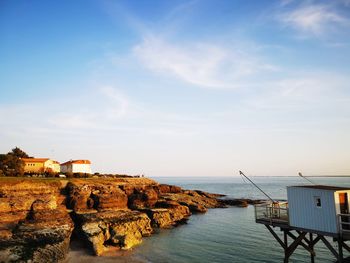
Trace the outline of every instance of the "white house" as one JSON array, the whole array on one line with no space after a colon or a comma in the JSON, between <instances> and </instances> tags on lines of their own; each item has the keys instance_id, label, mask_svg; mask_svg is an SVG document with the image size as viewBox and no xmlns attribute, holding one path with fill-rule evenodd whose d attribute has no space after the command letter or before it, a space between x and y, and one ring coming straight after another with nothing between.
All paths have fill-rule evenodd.
<instances>
[{"instance_id":1,"label":"white house","mask_svg":"<svg viewBox=\"0 0 350 263\"><path fill-rule=\"evenodd\" d=\"M318 185L309 185L307 186L293 186L287 187L289 214L289 225L294 227L313 230L326 233L339 233L339 221L340 219L339 214L349 214L350 188ZM341 220L346 222L350 221L350 217L344 215ZM342 227L349 229L349 225L345 223Z\"/></svg>"},{"instance_id":2,"label":"white house","mask_svg":"<svg viewBox=\"0 0 350 263\"><path fill-rule=\"evenodd\" d=\"M66 172L77 173L86 173L90 174L92 173L91 168L91 162L88 160L71 160L61 164L60 167L62 173L68 173Z\"/></svg>"}]
</instances>

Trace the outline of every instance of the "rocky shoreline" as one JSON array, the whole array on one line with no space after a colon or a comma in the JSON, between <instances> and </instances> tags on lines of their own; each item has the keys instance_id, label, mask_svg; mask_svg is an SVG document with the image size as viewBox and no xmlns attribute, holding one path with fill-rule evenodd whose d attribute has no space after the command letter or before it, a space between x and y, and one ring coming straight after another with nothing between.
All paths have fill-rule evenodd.
<instances>
[{"instance_id":1,"label":"rocky shoreline","mask_svg":"<svg viewBox=\"0 0 350 263\"><path fill-rule=\"evenodd\" d=\"M127 250L142 242L142 237L151 235L158 228L169 228L186 222L192 213L204 213L211 208L220 208L231 206L245 207L250 204L259 203L263 200L235 199L225 199L223 195L209 193L197 190L184 190L177 186L160 184L153 180L146 178L88 179L73 179L69 180L12 178L1 178L0 183L0 262L59 262L64 260L68 252L72 235L82 240L94 255L100 256L114 249Z\"/></svg>"}]
</instances>

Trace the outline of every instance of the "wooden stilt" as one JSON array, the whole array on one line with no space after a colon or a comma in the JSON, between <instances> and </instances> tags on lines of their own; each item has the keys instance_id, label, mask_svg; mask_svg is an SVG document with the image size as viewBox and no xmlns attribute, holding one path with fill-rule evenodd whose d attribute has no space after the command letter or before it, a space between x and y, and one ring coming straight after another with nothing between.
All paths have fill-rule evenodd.
<instances>
[{"instance_id":1,"label":"wooden stilt","mask_svg":"<svg viewBox=\"0 0 350 263\"><path fill-rule=\"evenodd\" d=\"M320 235L316 235L318 236L312 241L312 246L315 247L315 246L318 242L319 241L321 240L321 236Z\"/></svg>"},{"instance_id":2,"label":"wooden stilt","mask_svg":"<svg viewBox=\"0 0 350 263\"><path fill-rule=\"evenodd\" d=\"M311 263L312 263L316 262L314 260L315 256L314 247L313 241L313 237L312 233L309 233L309 242L310 240L309 246L311 250L313 253L310 253L310 255Z\"/></svg>"},{"instance_id":3,"label":"wooden stilt","mask_svg":"<svg viewBox=\"0 0 350 263\"><path fill-rule=\"evenodd\" d=\"M320 238L327 247L333 254L336 258L337 259L339 260L339 256L337 252L329 242L324 236L320 236Z\"/></svg>"},{"instance_id":4,"label":"wooden stilt","mask_svg":"<svg viewBox=\"0 0 350 263\"><path fill-rule=\"evenodd\" d=\"M350 248L343 240L342 246L343 244L343 248L344 248L349 252L350 252Z\"/></svg>"},{"instance_id":5,"label":"wooden stilt","mask_svg":"<svg viewBox=\"0 0 350 263\"><path fill-rule=\"evenodd\" d=\"M301 242L307 233L306 232L302 232L297 239L295 239L287 249L287 251L286 255L287 259L290 257L297 247Z\"/></svg>"},{"instance_id":6,"label":"wooden stilt","mask_svg":"<svg viewBox=\"0 0 350 263\"><path fill-rule=\"evenodd\" d=\"M288 246L288 239L287 232L290 232L287 230L283 230L284 236L284 243L287 248Z\"/></svg>"},{"instance_id":7,"label":"wooden stilt","mask_svg":"<svg viewBox=\"0 0 350 263\"><path fill-rule=\"evenodd\" d=\"M273 230L269 225L265 225L270 232L272 234L282 247L282 248L286 249L286 247L284 243L283 242L279 237Z\"/></svg>"},{"instance_id":8,"label":"wooden stilt","mask_svg":"<svg viewBox=\"0 0 350 263\"><path fill-rule=\"evenodd\" d=\"M303 240L300 241L300 245L304 247L309 253L310 251L310 254L314 254L314 251L311 249L310 248L308 245L310 244L309 239L308 241L305 237ZM289 233L289 230L287 234L293 239L295 240L298 238L290 232ZM303 243L303 241L304 239L307 243L308 244ZM298 233L302 234L301 233L300 230Z\"/></svg>"},{"instance_id":9,"label":"wooden stilt","mask_svg":"<svg viewBox=\"0 0 350 263\"><path fill-rule=\"evenodd\" d=\"M289 231L287 230L285 230L283 231L284 235L284 242L285 246L284 251L284 263L287 263L288 261L287 253L288 243L288 235L287 235Z\"/></svg>"},{"instance_id":10,"label":"wooden stilt","mask_svg":"<svg viewBox=\"0 0 350 263\"><path fill-rule=\"evenodd\" d=\"M343 261L343 249L342 251L343 245L342 246L343 242L341 239L340 239L338 239L338 263L342 263Z\"/></svg>"},{"instance_id":11,"label":"wooden stilt","mask_svg":"<svg viewBox=\"0 0 350 263\"><path fill-rule=\"evenodd\" d=\"M310 262L314 263L316 254L314 248L317 243L321 240L329 250L335 257L339 263L344 263L343 247L350 253L350 246L345 243L341 237L338 238L334 237L334 241L338 242L338 250L327 240L325 236L320 233L317 233L287 228L280 226L280 229L283 233L283 238L278 235L275 231L271 225L265 224L266 227L276 240L280 244L284 251L284 258L283 262L288 263L291 256L299 245L301 246L310 253ZM288 238L291 238L292 242L289 244ZM296 231L293 234L292 231Z\"/></svg>"},{"instance_id":12,"label":"wooden stilt","mask_svg":"<svg viewBox=\"0 0 350 263\"><path fill-rule=\"evenodd\" d=\"M336 226L338 231L327 232L329 228L314 229L314 227L305 227L294 217L293 217L297 222L291 222L289 216L289 209L287 206L279 207L273 203L271 204L256 206L256 216L255 221L260 224L264 224L283 249L284 251L284 263L288 263L289 259L298 246L302 247L310 253L310 262L315 263L315 259L316 255L315 250L315 246L321 240L327 248L334 256L339 263L344 263L344 250L346 253L350 252L350 243L346 245L345 241L350 241L350 226L348 230L342 227L346 224L350 225L350 219L343 222L342 218L345 216L350 218L350 213L342 214L337 215L337 219L340 220ZM283 233L283 238L281 234L277 235L275 228L279 228ZM321 206L320 198L316 198L316 206ZM267 214L263 214L264 206L270 209ZM280 209L277 214L270 212L275 210ZM324 185L324 189L329 190L328 188ZM312 219L309 224L312 225L313 221ZM329 240L333 238L332 242Z\"/></svg>"}]
</instances>

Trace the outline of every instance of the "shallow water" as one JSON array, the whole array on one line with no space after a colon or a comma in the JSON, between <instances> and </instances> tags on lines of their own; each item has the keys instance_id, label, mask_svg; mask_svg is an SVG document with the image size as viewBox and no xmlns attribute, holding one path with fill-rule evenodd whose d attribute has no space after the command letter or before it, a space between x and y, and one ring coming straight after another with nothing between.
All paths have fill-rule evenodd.
<instances>
[{"instance_id":1,"label":"shallow water","mask_svg":"<svg viewBox=\"0 0 350 263\"><path fill-rule=\"evenodd\" d=\"M131 261L180 263L187 262L237 262L242 263L247 262L283 262L283 250L277 242L263 225L255 223L253 205L246 208L238 208L234 207L223 209L211 209L205 214L193 215L187 223L176 228L165 230L144 239L143 243L124 256L119 256L115 262ZM244 182L241 178L155 178L158 182L178 185L186 189L198 189L211 192L224 194L236 198L266 198L249 184ZM253 180L275 199L286 199L286 185L307 184L303 179L296 177L252 177ZM336 262L330 252L319 242L316 248L316 262ZM330 179L320 178L313 178L317 184L331 184L341 186L350 186L350 178L334 178ZM291 258L289 262L310 262L309 254L303 249L298 248Z\"/></svg>"}]
</instances>

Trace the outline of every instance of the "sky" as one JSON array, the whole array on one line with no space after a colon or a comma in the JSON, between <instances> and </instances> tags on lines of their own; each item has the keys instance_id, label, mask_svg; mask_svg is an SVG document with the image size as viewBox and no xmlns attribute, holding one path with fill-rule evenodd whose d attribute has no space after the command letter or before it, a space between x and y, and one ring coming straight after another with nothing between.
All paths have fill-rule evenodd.
<instances>
[{"instance_id":1,"label":"sky","mask_svg":"<svg viewBox=\"0 0 350 263\"><path fill-rule=\"evenodd\" d=\"M274 0L196 0L80 1L20 1L0 0L0 152L5 153L18 146L32 156L50 158L62 162L72 159L90 159L94 172L156 176L237 176L239 169L250 175L291 176L301 172L305 175L325 174L349 175L350 169L350 1Z\"/></svg>"}]
</instances>

